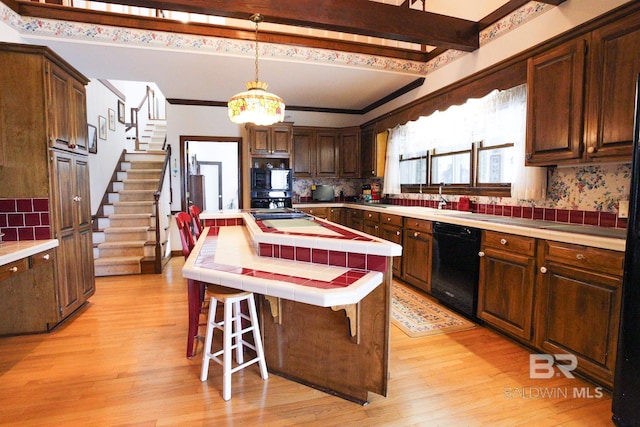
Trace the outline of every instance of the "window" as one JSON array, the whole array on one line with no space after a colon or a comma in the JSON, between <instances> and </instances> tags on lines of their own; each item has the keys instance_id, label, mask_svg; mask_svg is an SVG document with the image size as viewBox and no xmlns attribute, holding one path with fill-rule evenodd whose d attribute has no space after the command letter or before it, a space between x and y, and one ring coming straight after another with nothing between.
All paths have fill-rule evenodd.
<instances>
[{"instance_id":1,"label":"window","mask_svg":"<svg viewBox=\"0 0 640 427\"><path fill-rule=\"evenodd\" d=\"M437 111L430 115L390 130L388 148L388 163L397 162L398 174L385 176L383 193L396 194L400 192L421 192L426 188L433 192L441 183L459 187L460 193L481 194L487 194L508 192L517 172L517 150L524 152L526 113L526 84L506 90L495 91L480 99L469 99L465 104L451 107L444 111Z\"/></svg>"}]
</instances>

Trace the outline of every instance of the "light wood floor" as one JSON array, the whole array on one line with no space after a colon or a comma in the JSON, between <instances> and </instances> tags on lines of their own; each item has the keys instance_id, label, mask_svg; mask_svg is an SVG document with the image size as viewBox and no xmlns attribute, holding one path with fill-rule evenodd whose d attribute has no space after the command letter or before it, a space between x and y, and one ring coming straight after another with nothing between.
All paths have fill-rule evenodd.
<instances>
[{"instance_id":1,"label":"light wood floor","mask_svg":"<svg viewBox=\"0 0 640 427\"><path fill-rule=\"evenodd\" d=\"M212 365L208 382L199 381L200 358L185 359L185 336L187 328L186 283L181 276L182 258L172 260L164 275L125 276L97 279L97 291L89 306L70 322L50 334L0 338L0 425L25 426L198 426L202 425L333 426L604 426L611 425L611 396L572 398L574 388L588 387L591 395L595 395L595 387L578 379L533 380L529 378L529 352L485 328L421 338L409 338L396 327L392 327L391 376L388 398L372 394L369 405L361 406L273 375L265 382L261 381L256 364L233 376L232 400L225 402L220 395L222 381L218 365ZM554 397L541 395L554 392Z\"/></svg>"}]
</instances>

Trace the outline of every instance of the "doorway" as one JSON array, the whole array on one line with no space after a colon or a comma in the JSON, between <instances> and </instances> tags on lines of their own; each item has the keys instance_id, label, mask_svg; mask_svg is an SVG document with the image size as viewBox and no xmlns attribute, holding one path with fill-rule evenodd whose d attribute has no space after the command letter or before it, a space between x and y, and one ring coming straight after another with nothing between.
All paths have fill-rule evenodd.
<instances>
[{"instance_id":1,"label":"doorway","mask_svg":"<svg viewBox=\"0 0 640 427\"><path fill-rule=\"evenodd\" d=\"M186 211L190 205L196 205L204 210L242 209L242 155L242 138L202 136L180 136L180 143L181 187L182 191L182 210Z\"/></svg>"}]
</instances>

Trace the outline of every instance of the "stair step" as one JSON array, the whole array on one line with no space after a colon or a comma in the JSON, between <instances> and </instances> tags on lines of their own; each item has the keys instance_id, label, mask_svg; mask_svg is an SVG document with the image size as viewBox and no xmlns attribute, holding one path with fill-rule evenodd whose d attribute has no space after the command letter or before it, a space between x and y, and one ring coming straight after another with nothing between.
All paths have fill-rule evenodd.
<instances>
[{"instance_id":1,"label":"stair step","mask_svg":"<svg viewBox=\"0 0 640 427\"><path fill-rule=\"evenodd\" d=\"M152 189L153 190L122 190L117 193L119 196L119 201L123 202L130 201L154 201L154 197L156 190Z\"/></svg>"},{"instance_id":2,"label":"stair step","mask_svg":"<svg viewBox=\"0 0 640 427\"><path fill-rule=\"evenodd\" d=\"M118 256L120 257L96 258L94 261L95 275L98 277L119 275L140 274L141 272L141 262L144 257L136 256Z\"/></svg>"},{"instance_id":3,"label":"stair step","mask_svg":"<svg viewBox=\"0 0 640 427\"><path fill-rule=\"evenodd\" d=\"M153 210L154 202L152 201L119 201L113 203L115 214L150 214Z\"/></svg>"},{"instance_id":4,"label":"stair step","mask_svg":"<svg viewBox=\"0 0 640 427\"><path fill-rule=\"evenodd\" d=\"M108 216L109 222L109 227L136 227L151 226L151 219L152 215L147 213L141 213L137 214L114 214Z\"/></svg>"},{"instance_id":5,"label":"stair step","mask_svg":"<svg viewBox=\"0 0 640 427\"><path fill-rule=\"evenodd\" d=\"M144 256L144 248L146 241L113 241L111 242L104 242L97 245L99 252L99 259L104 258L111 258L121 256L137 256L141 257Z\"/></svg>"},{"instance_id":6,"label":"stair step","mask_svg":"<svg viewBox=\"0 0 640 427\"><path fill-rule=\"evenodd\" d=\"M146 227L112 227L102 230L105 235L105 242L135 241L139 241L142 240L146 241L148 232L150 227Z\"/></svg>"}]
</instances>

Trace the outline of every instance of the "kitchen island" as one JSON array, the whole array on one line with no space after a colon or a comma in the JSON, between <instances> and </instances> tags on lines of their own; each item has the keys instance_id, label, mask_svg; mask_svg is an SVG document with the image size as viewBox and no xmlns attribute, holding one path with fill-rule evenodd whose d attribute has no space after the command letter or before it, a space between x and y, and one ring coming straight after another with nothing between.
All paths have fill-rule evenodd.
<instances>
[{"instance_id":1,"label":"kitchen island","mask_svg":"<svg viewBox=\"0 0 640 427\"><path fill-rule=\"evenodd\" d=\"M189 280L217 284L256 293L268 369L276 374L362 404L367 403L369 392L387 395L391 288L391 258L402 254L401 246L313 217L288 219L258 220L248 212L203 212L201 217L206 228L183 267L183 276Z\"/></svg>"}]
</instances>

